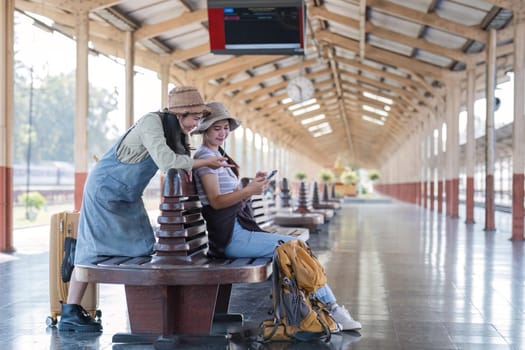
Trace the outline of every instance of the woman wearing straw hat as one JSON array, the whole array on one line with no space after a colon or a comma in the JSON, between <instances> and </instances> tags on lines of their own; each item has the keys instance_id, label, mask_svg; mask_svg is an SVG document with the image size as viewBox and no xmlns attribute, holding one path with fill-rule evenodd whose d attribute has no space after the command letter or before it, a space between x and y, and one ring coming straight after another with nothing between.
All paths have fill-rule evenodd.
<instances>
[{"instance_id":1,"label":"woman wearing straw hat","mask_svg":"<svg viewBox=\"0 0 525 350\"><path fill-rule=\"evenodd\" d=\"M272 257L275 249L279 242L294 239L293 237L266 232L256 224L247 201L252 195L261 194L268 183L265 173L260 172L245 186L239 189L238 166L224 151L222 147L230 132L234 130L240 125L239 121L232 117L222 103L214 102L208 104L210 114L202 118L194 132L202 135L202 144L195 153L194 158L200 160L223 156L228 158L228 163L233 166L214 169L207 167L196 168L194 179L199 196L203 205L202 212L205 219L209 238L209 254L213 256L243 258ZM361 324L353 319L345 307L337 304L335 296L327 284L316 291L316 296L331 308L332 317L340 324L342 330L356 330L361 329Z\"/></svg>"},{"instance_id":2,"label":"woman wearing straw hat","mask_svg":"<svg viewBox=\"0 0 525 350\"><path fill-rule=\"evenodd\" d=\"M171 168L185 169L191 177L191 169L203 166L216 169L225 165L226 158L218 156L200 160L193 160L190 155L189 140L188 136L208 110L199 92L194 87L176 87L169 92L168 107L159 113L148 113L136 122L96 164L94 168L89 174L84 189L74 263L89 263L98 256L143 256L152 254L155 238L142 198L143 191L158 170L165 171ZM88 284L77 281L73 273L70 283L67 304L62 304L61 318L58 327L60 331L98 332L102 330L101 324L94 319L79 305Z\"/></svg>"}]
</instances>

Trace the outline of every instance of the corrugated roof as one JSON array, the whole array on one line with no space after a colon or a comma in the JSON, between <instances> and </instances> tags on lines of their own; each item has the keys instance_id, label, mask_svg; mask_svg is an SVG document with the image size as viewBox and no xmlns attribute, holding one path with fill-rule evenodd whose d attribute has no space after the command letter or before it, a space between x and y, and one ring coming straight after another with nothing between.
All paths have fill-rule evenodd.
<instances>
[{"instance_id":1,"label":"corrugated roof","mask_svg":"<svg viewBox=\"0 0 525 350\"><path fill-rule=\"evenodd\" d=\"M421 120L428 118L443 100L446 86L445 77L454 79L454 74L462 74L468 61L474 60L480 73L484 72L485 51L489 28L498 29L498 57L509 58L499 60L498 75L502 79L512 61L512 23L513 7L520 7L519 0L420 0L408 1L366 0L344 1L340 0L308 1L308 48L305 56L233 56L212 54L209 49L207 1L147 0L128 0L118 1L16 0L15 5L18 10L46 16L54 21L53 28L74 35L75 12L81 8L90 10L90 39L97 51L111 55L123 56L125 31L134 31L137 41L135 63L159 72L161 57L168 56L172 64L172 81L181 82L185 75L203 81L203 93L208 97L225 102L243 121L245 125L271 132L270 138L296 149L323 164L333 164L338 156L350 164L375 167L403 142ZM320 110L294 117L286 89L288 82L301 74L312 81ZM315 131L328 129L317 126L327 122L331 132L315 138ZM309 119L323 113L317 122Z\"/></svg>"}]
</instances>

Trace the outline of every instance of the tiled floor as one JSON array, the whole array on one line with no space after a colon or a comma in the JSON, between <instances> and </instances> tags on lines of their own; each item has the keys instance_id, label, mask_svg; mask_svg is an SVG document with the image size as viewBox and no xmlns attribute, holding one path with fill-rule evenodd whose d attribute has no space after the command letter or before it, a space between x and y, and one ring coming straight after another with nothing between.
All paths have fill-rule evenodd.
<instances>
[{"instance_id":1,"label":"tiled floor","mask_svg":"<svg viewBox=\"0 0 525 350\"><path fill-rule=\"evenodd\" d=\"M334 336L330 344L276 344L250 347L254 349L466 349L525 349L525 321L524 242L510 242L510 213L497 213L497 232L483 232L483 211L476 208L476 225L465 225L463 218L451 219L408 204L393 202L371 204L361 203L345 204L323 233L311 235L311 243L326 268L330 284L338 298L363 325L362 334L348 333ZM46 328L45 320L49 313L48 282L48 227L15 231L15 244L19 251L12 255L0 255L0 349L152 349L152 346L112 344L110 339L114 333L128 330L123 287L105 285L100 288L100 305L104 332L100 335L58 334L55 329ZM255 324L268 317L270 287L268 283L236 286L230 311L244 311L247 323ZM209 345L192 348L224 348ZM231 343L230 348L243 348Z\"/></svg>"}]
</instances>

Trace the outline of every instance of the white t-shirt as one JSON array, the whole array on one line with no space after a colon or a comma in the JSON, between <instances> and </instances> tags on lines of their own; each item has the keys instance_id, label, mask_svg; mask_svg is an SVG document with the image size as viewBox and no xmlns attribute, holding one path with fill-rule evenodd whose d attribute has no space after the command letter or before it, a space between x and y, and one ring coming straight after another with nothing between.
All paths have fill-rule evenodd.
<instances>
[{"instance_id":1,"label":"white t-shirt","mask_svg":"<svg viewBox=\"0 0 525 350\"><path fill-rule=\"evenodd\" d=\"M200 180L200 176L211 173L217 175L219 184L219 190L220 194L230 193L239 189L239 180L230 167L221 167L217 169L212 169L208 167L201 167L195 171L196 175L194 178L198 195L203 205L208 205L209 203L204 189ZM197 159L206 159L212 157L222 156L219 151L210 149L202 144L195 153L194 158Z\"/></svg>"}]
</instances>

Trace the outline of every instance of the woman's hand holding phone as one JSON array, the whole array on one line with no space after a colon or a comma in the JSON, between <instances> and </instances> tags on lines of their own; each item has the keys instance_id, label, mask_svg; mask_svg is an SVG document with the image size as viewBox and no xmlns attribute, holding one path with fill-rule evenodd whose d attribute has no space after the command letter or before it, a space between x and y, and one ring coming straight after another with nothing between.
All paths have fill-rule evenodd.
<instances>
[{"instance_id":1,"label":"woman's hand holding phone","mask_svg":"<svg viewBox=\"0 0 525 350\"><path fill-rule=\"evenodd\" d=\"M270 180L272 177L276 175L277 171L278 170L272 170L271 172L266 175L266 180Z\"/></svg>"}]
</instances>

